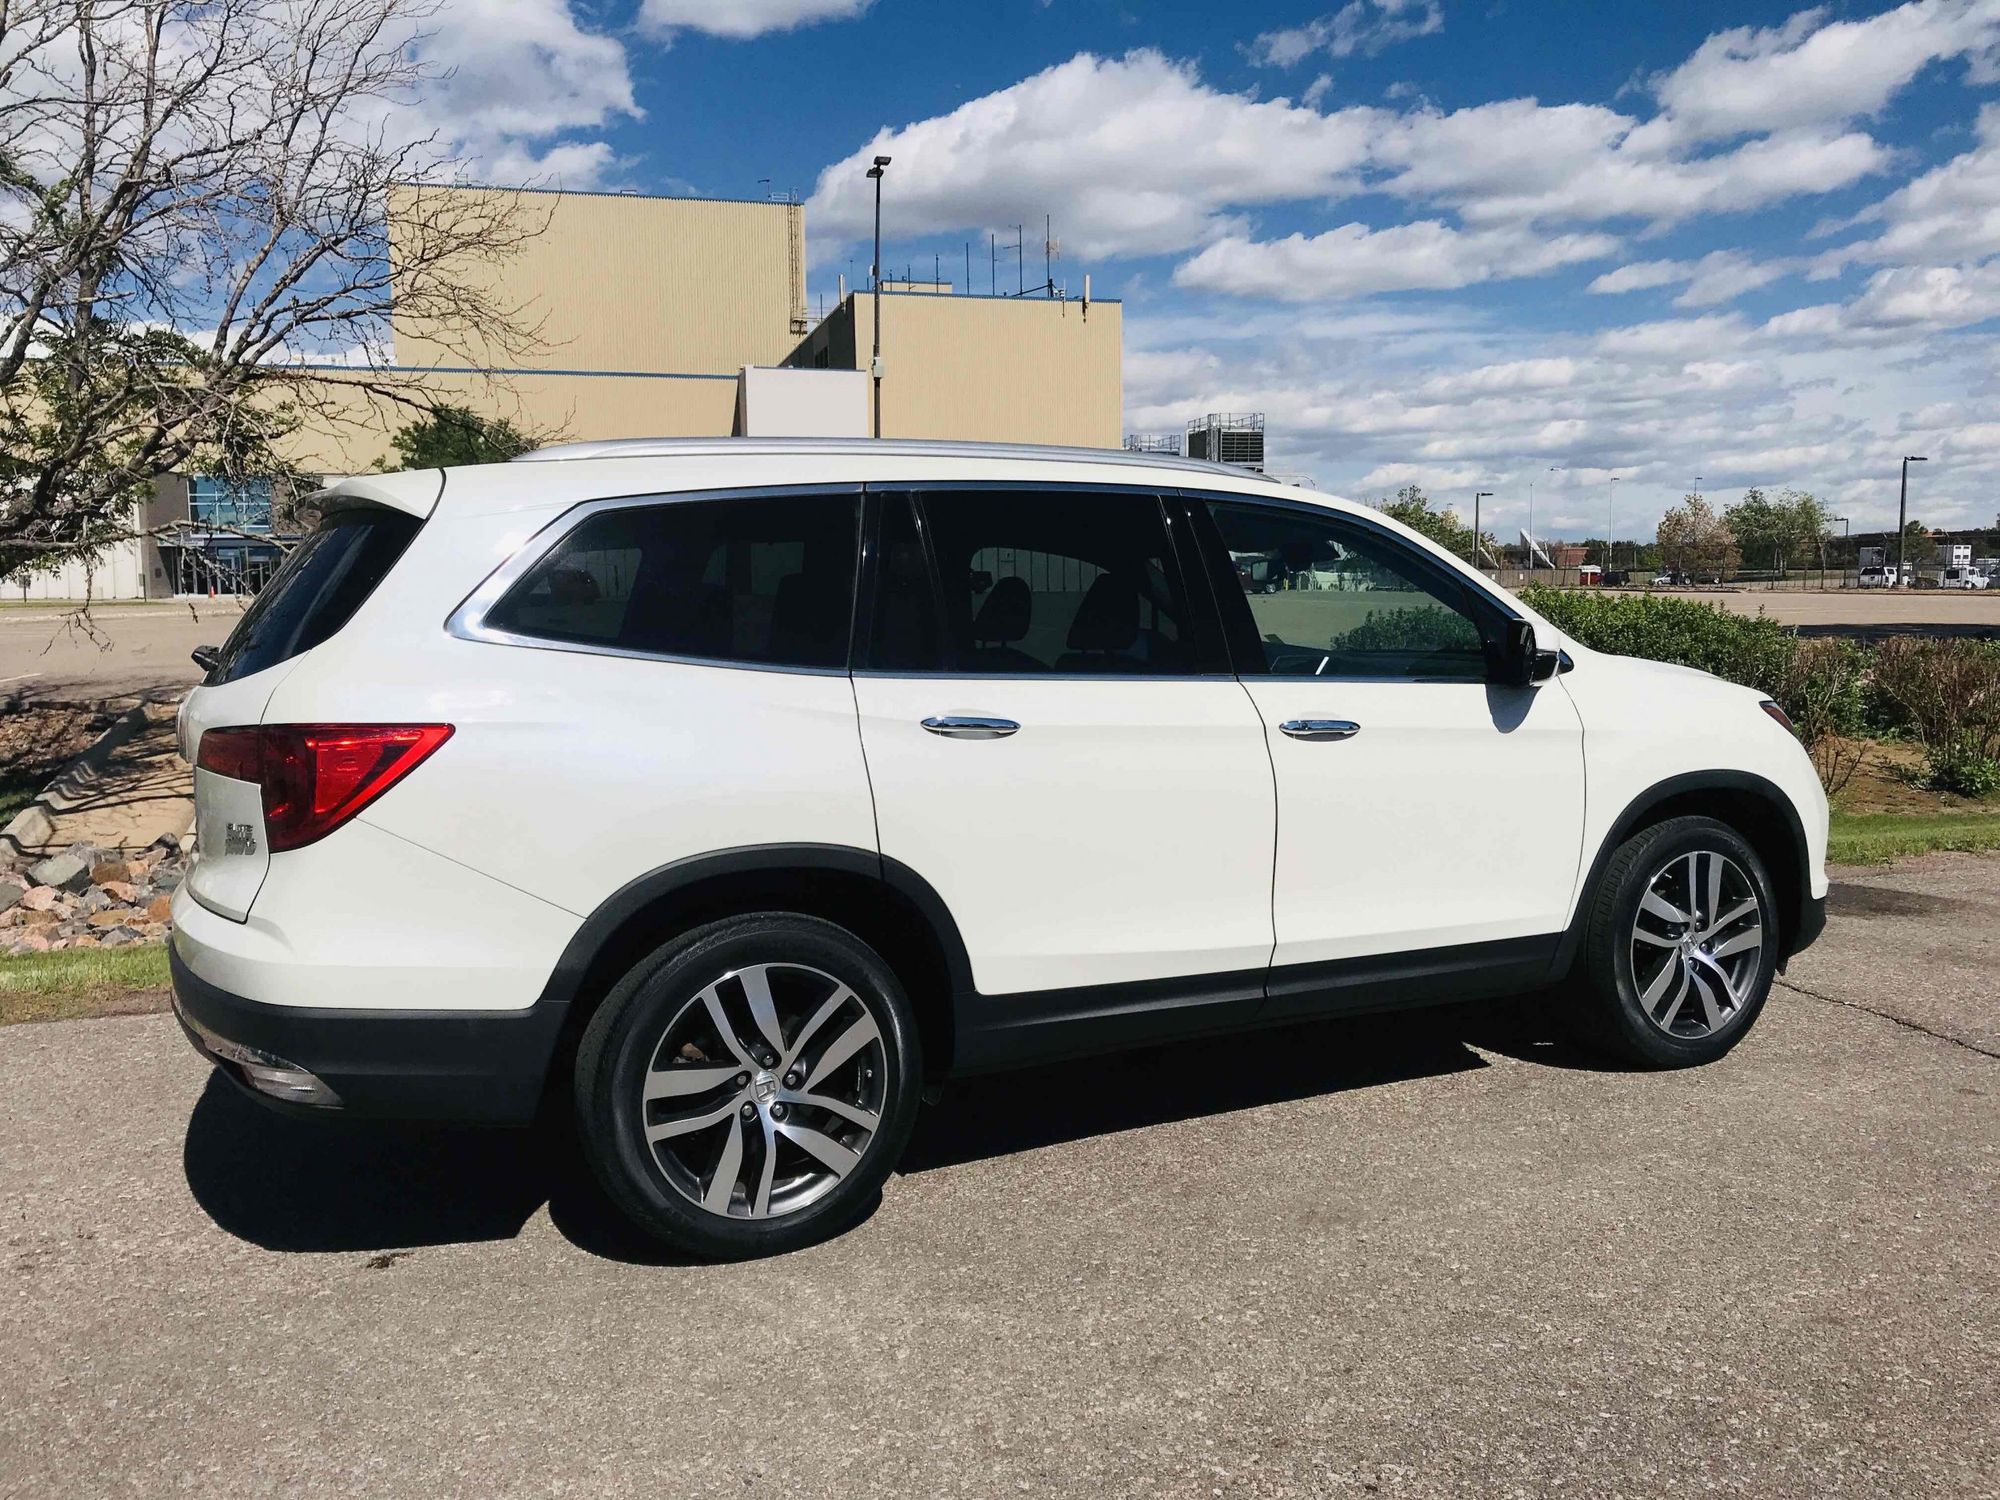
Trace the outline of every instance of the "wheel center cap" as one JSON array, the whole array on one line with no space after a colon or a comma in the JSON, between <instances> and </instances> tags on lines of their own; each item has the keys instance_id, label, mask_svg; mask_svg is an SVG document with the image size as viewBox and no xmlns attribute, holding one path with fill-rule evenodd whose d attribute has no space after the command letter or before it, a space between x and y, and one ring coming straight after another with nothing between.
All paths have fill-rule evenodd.
<instances>
[{"instance_id":1,"label":"wheel center cap","mask_svg":"<svg viewBox=\"0 0 2000 1500\"><path fill-rule=\"evenodd\" d=\"M780 1086L778 1077L770 1072L759 1072L753 1078L750 1086L753 1097L761 1105L769 1105L777 1096Z\"/></svg>"}]
</instances>

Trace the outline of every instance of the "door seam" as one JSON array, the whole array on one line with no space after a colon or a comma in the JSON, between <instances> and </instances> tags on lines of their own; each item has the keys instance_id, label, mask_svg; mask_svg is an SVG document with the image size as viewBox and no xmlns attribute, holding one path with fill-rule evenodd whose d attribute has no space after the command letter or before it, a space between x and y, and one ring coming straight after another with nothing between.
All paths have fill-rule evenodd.
<instances>
[{"instance_id":1,"label":"door seam","mask_svg":"<svg viewBox=\"0 0 2000 1500\"><path fill-rule=\"evenodd\" d=\"M1241 676L1237 675L1234 679L1256 716L1262 732L1262 738L1271 775L1271 787L1273 804L1270 873L1268 885L1268 905L1271 929L1271 946L1265 962L1264 992L1266 1000L1270 998L1269 987L1278 941L1276 929L1276 897L1281 811L1278 779L1273 751L1269 738L1269 724Z\"/></svg>"}]
</instances>

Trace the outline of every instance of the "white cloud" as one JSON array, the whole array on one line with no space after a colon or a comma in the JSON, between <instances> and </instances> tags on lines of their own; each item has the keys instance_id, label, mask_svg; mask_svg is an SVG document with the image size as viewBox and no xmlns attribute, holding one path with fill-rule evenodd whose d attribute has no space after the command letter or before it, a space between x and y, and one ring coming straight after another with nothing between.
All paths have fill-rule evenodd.
<instances>
[{"instance_id":1,"label":"white cloud","mask_svg":"<svg viewBox=\"0 0 2000 1500\"><path fill-rule=\"evenodd\" d=\"M1765 286L1792 272L1795 263L1779 260L1757 261L1735 251L1715 251L1695 261L1663 260L1631 263L1595 278L1586 289L1591 293L1606 294L1685 283L1685 290L1674 300L1681 307L1704 307L1730 301L1748 291Z\"/></svg>"},{"instance_id":2,"label":"white cloud","mask_svg":"<svg viewBox=\"0 0 2000 1500\"><path fill-rule=\"evenodd\" d=\"M1263 101L1215 90L1201 82L1193 65L1171 61L1156 51L1143 49L1112 60L1084 54L939 117L885 132L821 173L807 215L822 248L865 236L872 222L872 185L863 174L874 154L894 157L885 186L899 236L1028 222L1050 212L1064 243L1087 255L1137 255L1182 250L1234 228L1231 209L1283 201L1341 195L1353 189L1367 153L1373 111L1349 110L1327 116L1282 99Z\"/></svg>"},{"instance_id":3,"label":"white cloud","mask_svg":"<svg viewBox=\"0 0 2000 1500\"><path fill-rule=\"evenodd\" d=\"M640 29L657 35L684 29L732 39L744 39L832 20L852 19L868 9L873 0L643 0L639 15Z\"/></svg>"},{"instance_id":4,"label":"white cloud","mask_svg":"<svg viewBox=\"0 0 2000 1500\"><path fill-rule=\"evenodd\" d=\"M614 152L602 141L576 141L565 137L602 130L619 119L639 117L624 47L617 39L581 23L568 0L447 0L422 23L418 52L447 75L427 89L414 110L396 110L388 121L416 133L434 129L490 181L509 184L549 179L571 187L590 186L614 166Z\"/></svg>"},{"instance_id":5,"label":"white cloud","mask_svg":"<svg viewBox=\"0 0 2000 1500\"><path fill-rule=\"evenodd\" d=\"M1809 306L1775 316L1765 324L1765 333L1777 338L1829 340L1852 339L1867 341L1965 328L2000 316L2000 258L1973 266L1892 267L1874 273L1861 293L1846 303Z\"/></svg>"},{"instance_id":6,"label":"white cloud","mask_svg":"<svg viewBox=\"0 0 2000 1500\"><path fill-rule=\"evenodd\" d=\"M1872 116L1931 63L1960 56L1988 54L2000 40L2000 4L1994 0L1914 0L1897 8L1862 20L1826 22L1824 9L1802 11L1776 29L1741 27L1712 35L1682 64L1653 81L1653 91L1667 116L1649 134L1682 141L1710 140Z\"/></svg>"},{"instance_id":7,"label":"white cloud","mask_svg":"<svg viewBox=\"0 0 2000 1500\"><path fill-rule=\"evenodd\" d=\"M1630 217L1663 227L1702 214L1742 211L1796 196L1834 191L1887 168L1893 154L1864 133L1791 132L1753 139L1735 148L1691 159L1633 147L1634 120L1602 105L1543 106L1531 99L1516 99L1445 113L1426 111L1404 116L1381 131L1376 158L1396 170L1383 187L1400 196L1450 204L1470 222L1545 220L1591 223Z\"/></svg>"},{"instance_id":8,"label":"white cloud","mask_svg":"<svg viewBox=\"0 0 2000 1500\"><path fill-rule=\"evenodd\" d=\"M1589 292L1599 294L1614 294L1674 284L1687 279L1690 272L1689 263L1669 260L1630 263L1597 277L1586 287Z\"/></svg>"},{"instance_id":9,"label":"white cloud","mask_svg":"<svg viewBox=\"0 0 2000 1500\"><path fill-rule=\"evenodd\" d=\"M1738 248L1617 266L1591 284L1600 294L1663 286L1687 314L1600 331L1564 329L1560 316L1523 319L1492 302L1442 298L1356 310L1336 299L1375 289L1460 286L1534 271L1532 243L1627 220L1661 227L1851 186L1896 166L1899 156L1858 127L1938 58L1970 59L1975 82L1993 61L1976 41L1991 29L2000 1L1944 0L1852 24L1811 12L1772 32L1731 32L1658 81L1660 114L1520 98L1451 111L1406 106L1344 112L1364 129L1364 157L1342 179L1410 204L1410 220L1261 239L1224 221L1255 206L1211 198L1208 241L1177 272L1178 303L1128 302L1129 412L1134 427L1171 426L1204 409L1264 410L1277 468L1314 473L1324 488L1375 495L1416 480L1464 510L1472 488L1497 490L1485 516L1502 533L1526 520L1526 487L1534 483L1537 530L1570 537L1601 534L1615 474L1620 535L1650 534L1659 513L1696 482L1725 505L1750 485L1811 488L1862 532L1893 520L1897 455L1928 451L1923 518L1936 523L1989 522L2000 481L2000 424L1982 419L2000 382L2000 346L1984 329L2000 318L2000 104L1982 113L1972 149L1916 177L1846 225L1855 242L1817 255L1758 255ZM1732 300L1793 275L1828 280L1857 262L1879 268L1838 299L1760 319L1725 310ZM1187 293L1245 292L1265 299L1239 308ZM1390 328L1381 319L1418 311L1433 323ZM1762 90L1760 114L1740 102Z\"/></svg>"},{"instance_id":10,"label":"white cloud","mask_svg":"<svg viewBox=\"0 0 2000 1500\"><path fill-rule=\"evenodd\" d=\"M1740 349L1749 335L1749 326L1735 313L1690 318L1657 321L1609 330L1598 336L1597 346L1602 352L1628 359L1684 361Z\"/></svg>"},{"instance_id":11,"label":"white cloud","mask_svg":"<svg viewBox=\"0 0 2000 1500\"><path fill-rule=\"evenodd\" d=\"M1224 238L1250 238L1244 212L1282 202L1333 201L1370 190L1456 213L1470 228L1636 220L1659 226L1845 187L1887 166L1892 154L1864 133L1787 132L1693 158L1629 147L1636 120L1606 106L1510 100L1453 111L1352 106L1325 113L1309 105L1216 90L1194 67L1147 48L1113 59L1084 54L942 115L883 132L821 174L808 210L822 254L867 235L874 198L864 170L876 153L894 156L887 188L897 234L916 235L1002 227L1052 213L1064 242L1092 256L1173 253Z\"/></svg>"},{"instance_id":12,"label":"white cloud","mask_svg":"<svg viewBox=\"0 0 2000 1500\"><path fill-rule=\"evenodd\" d=\"M1216 241L1175 270L1176 286L1284 301L1310 301L1392 291L1455 289L1492 280L1529 276L1615 253L1620 242L1603 234L1546 235L1516 227L1463 232L1433 219L1373 230L1354 222L1312 237L1296 234L1274 241L1254 241L1235 235Z\"/></svg>"},{"instance_id":13,"label":"white cloud","mask_svg":"<svg viewBox=\"0 0 2000 1500\"><path fill-rule=\"evenodd\" d=\"M1295 27L1276 29L1260 34L1244 49L1251 62L1263 66L1290 67L1319 52L1337 59L1358 54L1371 57L1390 45L1435 33L1444 27L1440 0L1350 0L1342 8Z\"/></svg>"},{"instance_id":14,"label":"white cloud","mask_svg":"<svg viewBox=\"0 0 2000 1500\"><path fill-rule=\"evenodd\" d=\"M1880 222L1884 226L1878 236L1829 253L1835 263L1856 260L1905 264L1933 264L1982 258L2000 252L2000 105L1988 104L1981 109L1976 127L1978 146L1919 176L1866 211L1857 222Z\"/></svg>"},{"instance_id":15,"label":"white cloud","mask_svg":"<svg viewBox=\"0 0 2000 1500\"><path fill-rule=\"evenodd\" d=\"M1325 489L1376 496L1413 480L1469 513L1472 488L1497 491L1483 506L1487 524L1505 535L1526 521L1528 483L1534 483L1537 532L1569 538L1602 535L1607 506L1615 502L1619 536L1650 535L1659 514L1695 482L1725 505L1749 485L1810 488L1851 520L1856 534L1893 519L1895 460L1904 451L1930 452L1924 518L1936 522L1991 520L1990 496L2000 473L2000 423L1975 431L1950 399L1993 375L1971 344L1946 345L1917 360L1903 357L1915 344L1871 346L1862 360L1824 345L1790 346L1739 318L1719 316L1652 325L1588 339L1536 330L1472 332L1414 356L1374 332L1357 341L1304 323L1286 342L1256 337L1175 351L1161 381L1128 395L1133 427L1168 427L1203 409L1248 409L1266 412L1274 467L1313 473ZM1150 326L1135 319L1127 325L1142 340ZM1614 502L1608 480L1621 479Z\"/></svg>"}]
</instances>

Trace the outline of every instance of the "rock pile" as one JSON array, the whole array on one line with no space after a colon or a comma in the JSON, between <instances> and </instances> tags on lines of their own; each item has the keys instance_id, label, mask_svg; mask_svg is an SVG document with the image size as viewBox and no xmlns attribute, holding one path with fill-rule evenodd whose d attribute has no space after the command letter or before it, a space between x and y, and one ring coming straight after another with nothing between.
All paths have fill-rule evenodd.
<instances>
[{"instance_id":1,"label":"rock pile","mask_svg":"<svg viewBox=\"0 0 2000 1500\"><path fill-rule=\"evenodd\" d=\"M142 852L128 855L76 843L57 854L6 862L0 855L0 953L15 955L79 948L114 947L165 939L168 931L170 895L180 885L189 856L175 837L165 834Z\"/></svg>"}]
</instances>

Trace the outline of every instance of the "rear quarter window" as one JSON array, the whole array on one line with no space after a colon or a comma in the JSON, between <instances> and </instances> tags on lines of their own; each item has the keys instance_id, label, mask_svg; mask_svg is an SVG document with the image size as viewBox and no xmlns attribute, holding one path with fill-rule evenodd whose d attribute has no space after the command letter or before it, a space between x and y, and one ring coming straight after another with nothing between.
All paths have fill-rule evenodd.
<instances>
[{"instance_id":1,"label":"rear quarter window","mask_svg":"<svg viewBox=\"0 0 2000 1500\"><path fill-rule=\"evenodd\" d=\"M233 681L282 663L326 641L343 627L390 571L422 526L422 520L402 512L373 506L341 511L327 518L294 548L276 574L255 599L221 649L219 662L206 680L210 685Z\"/></svg>"},{"instance_id":2,"label":"rear quarter window","mask_svg":"<svg viewBox=\"0 0 2000 1500\"><path fill-rule=\"evenodd\" d=\"M841 668L847 660L857 537L857 501L849 494L810 494L623 504L585 518L550 548L485 615L480 626L514 637L616 652L784 667Z\"/></svg>"}]
</instances>

